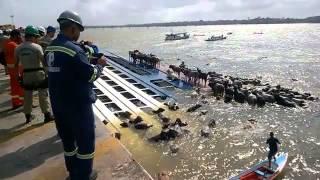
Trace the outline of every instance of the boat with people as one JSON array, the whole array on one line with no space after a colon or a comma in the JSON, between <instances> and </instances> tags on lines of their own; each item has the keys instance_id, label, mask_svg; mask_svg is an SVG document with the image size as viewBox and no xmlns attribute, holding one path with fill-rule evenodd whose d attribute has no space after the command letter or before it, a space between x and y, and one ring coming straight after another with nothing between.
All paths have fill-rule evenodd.
<instances>
[{"instance_id":1,"label":"boat with people","mask_svg":"<svg viewBox=\"0 0 320 180\"><path fill-rule=\"evenodd\" d=\"M165 40L167 41L178 40L187 39L191 36L187 33L186 32L182 33L176 33L166 34L166 36Z\"/></svg>"},{"instance_id":2,"label":"boat with people","mask_svg":"<svg viewBox=\"0 0 320 180\"><path fill-rule=\"evenodd\" d=\"M283 170L285 167L287 163L288 157L288 153L280 153L271 164L271 167L269 167L269 161L267 160L262 161L257 164L249 169L242 172L238 175L234 177L230 178L230 180L257 180L261 179L266 180L272 180L276 178Z\"/></svg>"},{"instance_id":3,"label":"boat with people","mask_svg":"<svg viewBox=\"0 0 320 180\"><path fill-rule=\"evenodd\" d=\"M227 37L223 35L219 36L213 36L215 35L212 36L204 41L218 41L227 39Z\"/></svg>"}]
</instances>

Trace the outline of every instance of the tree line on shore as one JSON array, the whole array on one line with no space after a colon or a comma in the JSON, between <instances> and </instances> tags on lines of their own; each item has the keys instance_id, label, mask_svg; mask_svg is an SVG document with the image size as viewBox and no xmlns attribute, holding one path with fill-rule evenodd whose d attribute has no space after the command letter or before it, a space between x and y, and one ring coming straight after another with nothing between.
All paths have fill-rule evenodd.
<instances>
[{"instance_id":1,"label":"tree line on shore","mask_svg":"<svg viewBox=\"0 0 320 180\"><path fill-rule=\"evenodd\" d=\"M259 17L252 19L249 18L245 20L224 20L206 21L202 20L196 21L190 21L170 22L158 23L136 24L119 25L99 26L85 26L88 28L107 28L128 27L158 27L179 26L193 26L214 25L225 25L246 24L282 24L303 23L320 23L320 16L311 16L313 17L302 18L304 19L292 18L263 18Z\"/></svg>"}]
</instances>

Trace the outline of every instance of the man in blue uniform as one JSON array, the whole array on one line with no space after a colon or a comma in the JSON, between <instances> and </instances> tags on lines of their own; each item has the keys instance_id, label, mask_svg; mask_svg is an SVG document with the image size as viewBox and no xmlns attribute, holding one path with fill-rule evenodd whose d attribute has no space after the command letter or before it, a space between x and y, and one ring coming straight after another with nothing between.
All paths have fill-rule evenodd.
<instances>
[{"instance_id":1,"label":"man in blue uniform","mask_svg":"<svg viewBox=\"0 0 320 180\"><path fill-rule=\"evenodd\" d=\"M60 26L60 33L57 37L47 48L45 52L46 60L48 67L49 89L52 107L59 136L61 137L65 153L65 163L71 180L92 180L97 178L97 172L92 170L95 144L94 121L94 116L92 106L96 99L96 97L92 89L93 83L99 76L102 71L103 67L106 63L105 59L98 59L95 66L90 64L88 58L83 50L76 42L80 36L80 32L84 30L81 19L76 12L66 11L61 14L57 20Z\"/></svg>"}]
</instances>

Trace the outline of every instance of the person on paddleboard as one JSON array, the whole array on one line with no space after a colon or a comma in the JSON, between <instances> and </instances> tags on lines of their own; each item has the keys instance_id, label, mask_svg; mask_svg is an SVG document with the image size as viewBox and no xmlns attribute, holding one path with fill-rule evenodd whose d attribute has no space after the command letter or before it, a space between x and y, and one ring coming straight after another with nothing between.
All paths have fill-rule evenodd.
<instances>
[{"instance_id":1,"label":"person on paddleboard","mask_svg":"<svg viewBox=\"0 0 320 180\"><path fill-rule=\"evenodd\" d=\"M270 145L269 146L268 161L269 159L269 168L271 168L271 161L273 157L275 160L275 156L278 150L278 144L281 144L279 140L278 139L274 137L274 133L272 132L270 132L270 136L267 140L266 144Z\"/></svg>"}]
</instances>

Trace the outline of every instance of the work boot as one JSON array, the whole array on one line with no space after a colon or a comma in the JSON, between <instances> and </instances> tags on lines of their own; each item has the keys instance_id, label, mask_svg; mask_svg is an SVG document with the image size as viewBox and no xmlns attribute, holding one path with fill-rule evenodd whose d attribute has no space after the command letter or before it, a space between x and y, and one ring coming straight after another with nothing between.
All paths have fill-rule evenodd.
<instances>
[{"instance_id":1,"label":"work boot","mask_svg":"<svg viewBox=\"0 0 320 180\"><path fill-rule=\"evenodd\" d=\"M54 120L54 117L50 114L52 113L48 112L44 114L45 120L44 118L44 123L47 123Z\"/></svg>"},{"instance_id":2,"label":"work boot","mask_svg":"<svg viewBox=\"0 0 320 180\"><path fill-rule=\"evenodd\" d=\"M98 176L98 172L96 170L92 170L92 171L90 175L90 180L96 180Z\"/></svg>"},{"instance_id":3,"label":"work boot","mask_svg":"<svg viewBox=\"0 0 320 180\"><path fill-rule=\"evenodd\" d=\"M92 170L91 174L90 175L89 180L96 180L98 176L98 172L96 170ZM64 180L71 180L70 176L69 176Z\"/></svg>"},{"instance_id":4,"label":"work boot","mask_svg":"<svg viewBox=\"0 0 320 180\"><path fill-rule=\"evenodd\" d=\"M25 114L26 122L26 124L30 123L34 118L34 116L30 114Z\"/></svg>"}]
</instances>

